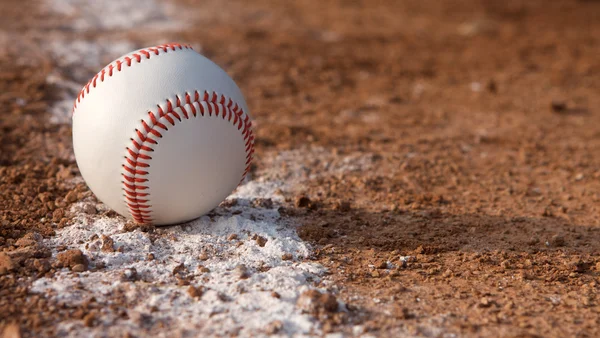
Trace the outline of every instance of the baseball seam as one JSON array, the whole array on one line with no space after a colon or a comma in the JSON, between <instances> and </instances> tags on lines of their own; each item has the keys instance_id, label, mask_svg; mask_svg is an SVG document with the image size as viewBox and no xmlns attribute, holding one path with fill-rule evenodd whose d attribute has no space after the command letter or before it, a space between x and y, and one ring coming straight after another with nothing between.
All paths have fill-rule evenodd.
<instances>
[{"instance_id":1,"label":"baseball seam","mask_svg":"<svg viewBox=\"0 0 600 338\"><path fill-rule=\"evenodd\" d=\"M170 100L166 100L166 112L158 104L156 112L148 111L149 121L141 120L141 128L136 128L134 137L130 139L131 145L126 148L125 160L123 164L122 180L125 202L132 217L137 223L153 223L148 182L148 170L152 158L151 154L165 132L169 130L169 126L173 126L193 117L216 116L228 121L241 132L245 143L246 161L246 167L241 179L240 183L244 180L250 169L254 151L254 138L249 117L238 104L225 96L212 92L205 91L202 95L197 90L192 94L186 92L183 96L185 105L178 94L175 104Z\"/></svg>"},{"instance_id":2,"label":"baseball seam","mask_svg":"<svg viewBox=\"0 0 600 338\"><path fill-rule=\"evenodd\" d=\"M122 166L122 186L125 202L133 219L139 223L153 223L149 192L148 177L152 151L169 127L194 117L219 116L228 121L241 132L245 143L246 167L239 183L242 183L250 169L254 151L254 136L251 128L252 124L248 114L232 99L214 92L204 91L202 94L196 90L192 94L186 92L182 95L176 95L176 102L166 99L166 111L158 104L156 112L149 111L147 120L141 119L141 127L136 129L130 145L126 147L125 160ZM194 50L191 46L174 43L170 43L140 50L114 61L99 72L83 87L74 103L73 110L74 115L79 103L89 94L90 90L118 72L152 57L179 50ZM184 101L183 106L181 97Z\"/></svg>"},{"instance_id":3,"label":"baseball seam","mask_svg":"<svg viewBox=\"0 0 600 338\"><path fill-rule=\"evenodd\" d=\"M99 72L82 88L75 101L72 112L75 113L77 106L86 95L90 93L90 88L95 88L99 82L104 82L107 77L112 77L117 72L121 72L124 67L130 67L136 63L140 63L144 59L149 59L153 56L161 55L161 50L164 54L173 51L187 49L194 50L190 45L172 43L157 46L139 50L129 55L123 57L113 62L104 68Z\"/></svg>"}]
</instances>

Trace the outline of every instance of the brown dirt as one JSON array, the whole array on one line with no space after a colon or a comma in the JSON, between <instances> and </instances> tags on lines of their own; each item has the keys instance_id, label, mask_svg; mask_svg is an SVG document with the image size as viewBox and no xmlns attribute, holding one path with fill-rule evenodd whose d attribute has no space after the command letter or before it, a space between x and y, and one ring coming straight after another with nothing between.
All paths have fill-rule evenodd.
<instances>
[{"instance_id":1,"label":"brown dirt","mask_svg":"<svg viewBox=\"0 0 600 338\"><path fill-rule=\"evenodd\" d=\"M289 202L283 211L303 224L298 233L318 247L314 259L329 267L330 291L349 306L347 316L320 316L326 330L351 332L352 325L362 325L364 332L380 335L515 337L552 336L599 336L600 221L598 214L600 183L599 136L600 34L599 1L377 1L255 1L251 3L239 0L228 5L237 9L235 21L215 17L210 30L192 28L176 38L203 45L203 53L228 69L243 89L256 120L258 171L265 165L259 155L287 150L324 148L339 160L352 153L363 153L362 169L333 174L322 160L305 164L320 175L288 194ZM95 318L92 302L73 309L28 294L27 285L33 279L54 271L46 251L26 241L48 235L68 222L67 205L90 194L85 186L66 186L65 179L78 173L73 161L62 155L70 149L70 127L46 124L53 88L44 81L53 64L35 53L25 58L12 46L0 54L0 102L5 109L0 116L0 252L0 329L20 330L10 323L18 322L24 335L31 335L65 317L80 317L92 326ZM10 15L0 22L1 30L20 30L27 42L27 27L41 24L29 2L2 1L1 11Z\"/></svg>"}]
</instances>

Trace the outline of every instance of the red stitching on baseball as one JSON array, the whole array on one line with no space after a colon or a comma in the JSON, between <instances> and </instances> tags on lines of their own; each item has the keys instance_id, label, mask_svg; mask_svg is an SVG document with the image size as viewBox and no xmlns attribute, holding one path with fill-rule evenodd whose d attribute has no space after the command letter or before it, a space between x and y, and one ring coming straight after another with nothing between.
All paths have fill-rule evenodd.
<instances>
[{"instance_id":1,"label":"red stitching on baseball","mask_svg":"<svg viewBox=\"0 0 600 338\"><path fill-rule=\"evenodd\" d=\"M140 169L149 167L152 158L141 151L150 152L155 150L151 147L159 143L151 136L162 137L161 132L168 131L167 127L162 121L168 121L171 125L175 125L175 118L181 122L183 117L176 111L180 111L186 120L198 116L195 111L199 110L202 117L207 109L209 116L220 117L231 122L234 127L241 131L245 142L246 162L245 170L240 181L241 184L250 170L254 152L254 138L249 117L236 103L222 95L218 95L215 91L211 94L206 91L201 96L196 90L193 96L185 92L185 103L178 96L174 106L170 100L166 100L166 112L158 104L156 112L148 112L149 121L140 120L143 128L135 130L137 139L132 138L130 147L126 147L125 163L123 165L123 186L125 202L134 220L139 223L152 223L153 221L150 210L149 198L142 199L150 194L145 191L149 189L147 176L149 172ZM195 113L188 115L188 109ZM234 117L233 122L230 116Z\"/></svg>"},{"instance_id":2,"label":"red stitching on baseball","mask_svg":"<svg viewBox=\"0 0 600 338\"><path fill-rule=\"evenodd\" d=\"M220 95L215 92L210 93L205 90L201 96L197 90L193 94L185 93L185 103L188 107L184 107L179 96L177 96L176 106L174 110L172 101L166 100L166 114L160 105L157 105L156 113L148 112L149 121L141 120L142 129L135 129L135 135L138 139L130 138L131 146L126 148L126 154L122 166L124 170L122 182L125 202L134 220L139 223L151 223L152 221L149 199L143 199L150 194L145 191L149 188L146 184L149 172L142 169L150 167L149 161L153 158L140 152L154 152L152 146L158 144L158 140L163 136L157 129L168 131L165 121L174 126L176 118L181 123L182 117L175 109L178 109L185 119L191 119L187 109L191 110L193 117L197 117L199 112L201 116L210 115L220 116L230 122L241 131L245 142L246 160L246 168L239 183L242 183L250 169L254 151L254 138L251 128L251 122L248 115L244 113L240 106L230 98ZM186 49L194 49L189 45L183 45L175 43L171 43L137 51L113 62L99 72L83 87L74 103L73 110L74 115L77 106L86 95L90 93L90 87L94 88L118 72L122 71L124 66L130 67L135 63L141 63L143 58L150 59L163 53Z\"/></svg>"},{"instance_id":3,"label":"red stitching on baseball","mask_svg":"<svg viewBox=\"0 0 600 338\"><path fill-rule=\"evenodd\" d=\"M74 103L73 111L73 115L78 105L81 101L90 91L90 87L94 88L98 85L97 80L104 82L106 76L110 78L114 75L115 71L118 72L122 71L122 66L125 65L129 67L132 66L132 61L136 60L136 63L140 63L142 60L141 54L145 56L145 59L149 59L154 55L158 56L162 52L166 53L173 51L187 49L193 50L192 46L185 44L171 43L169 44L161 45L154 47L140 50L113 62L103 69L83 87Z\"/></svg>"}]
</instances>

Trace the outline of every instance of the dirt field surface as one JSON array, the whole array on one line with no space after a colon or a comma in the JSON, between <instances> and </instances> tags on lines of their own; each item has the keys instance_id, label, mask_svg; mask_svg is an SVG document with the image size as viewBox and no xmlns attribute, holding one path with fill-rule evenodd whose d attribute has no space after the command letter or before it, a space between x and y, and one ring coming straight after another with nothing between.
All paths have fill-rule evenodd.
<instances>
[{"instance_id":1,"label":"dirt field surface","mask_svg":"<svg viewBox=\"0 0 600 338\"><path fill-rule=\"evenodd\" d=\"M97 8L77 0L3 0L0 4L0 206L0 331L5 337L78 336L156 337L235 336L429 337L600 337L600 158L600 2L591 0L521 1L194 1L148 2L142 10L132 1L109 1ZM234 196L201 221L168 228L134 225L103 206L81 180L73 154L68 109L78 89L104 65L128 51L168 41L186 42L224 68L239 83L255 121L256 157L251 175Z\"/></svg>"}]
</instances>

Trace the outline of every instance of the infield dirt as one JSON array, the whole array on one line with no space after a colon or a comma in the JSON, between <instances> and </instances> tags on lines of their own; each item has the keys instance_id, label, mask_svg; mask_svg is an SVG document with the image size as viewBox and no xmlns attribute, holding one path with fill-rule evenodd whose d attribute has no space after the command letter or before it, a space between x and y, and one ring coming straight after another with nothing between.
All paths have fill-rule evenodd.
<instances>
[{"instance_id":1,"label":"infield dirt","mask_svg":"<svg viewBox=\"0 0 600 338\"><path fill-rule=\"evenodd\" d=\"M600 221L597 213L600 199L600 57L600 1L543 1L258 1L202 2L177 0L197 22L160 36L201 46L201 52L225 68L241 87L256 122L256 158L253 179L268 178L286 183L277 191L280 201L255 200L253 206L276 209L314 251L305 261L322 265L328 271L310 286L340 300L339 309L332 308L329 296L309 295L316 305L308 312L316 326L311 335L339 333L345 336L507 337L600 336ZM94 32L70 31L59 14L42 11L36 2L4 0L0 6L4 19L0 21L0 188L0 327L6 337L54 335L61 322L77 320L87 327L99 326L100 306L125 319L131 305L123 295L115 295L106 305L90 300L80 304L61 303L30 290L34 282L69 268L73 274L87 269L87 261L70 247L50 248L43 244L74 222L72 205L95 200L81 179L72 154L69 124L51 123L53 104L63 99L60 87L48 79L60 62L45 50L44 34L78 36L94 41ZM133 322L144 335L169 332L170 328L143 318ZM124 34L116 30L135 45L152 38L134 30ZM120 218L94 205L85 212L92 217ZM257 334L285 333L284 323L275 323ZM129 225L128 231L154 232L154 228ZM189 288L192 298L201 291Z\"/></svg>"}]
</instances>

